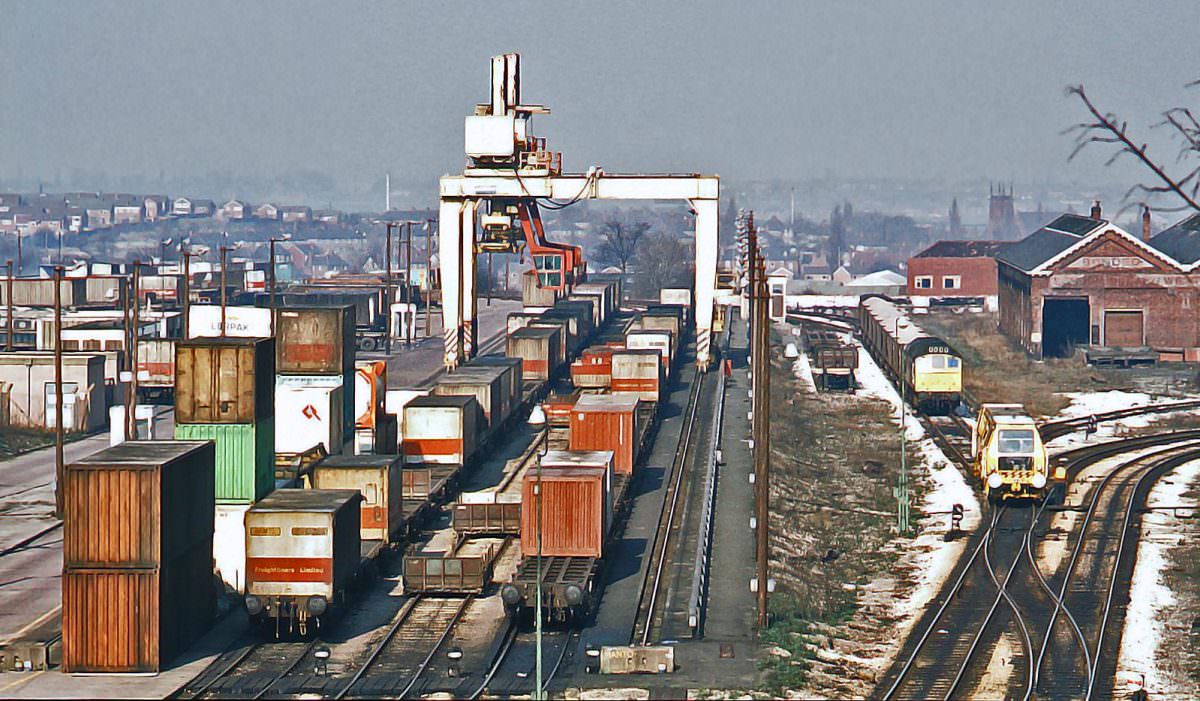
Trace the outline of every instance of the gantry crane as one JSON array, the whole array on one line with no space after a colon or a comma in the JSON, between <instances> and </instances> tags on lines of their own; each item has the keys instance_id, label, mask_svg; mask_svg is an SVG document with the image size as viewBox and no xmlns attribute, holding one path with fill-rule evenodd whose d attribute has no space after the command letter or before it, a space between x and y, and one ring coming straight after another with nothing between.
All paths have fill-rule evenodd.
<instances>
[{"instance_id":1,"label":"gantry crane","mask_svg":"<svg viewBox=\"0 0 1200 701\"><path fill-rule=\"evenodd\" d=\"M465 148L467 163L462 175L443 176L440 181L439 231L445 364L449 369L474 356L477 350L475 269L477 252L529 250L541 287L552 287L564 295L587 275L581 248L546 240L542 227L540 207L559 209L584 199L686 199L695 215L695 327L698 366L706 369L709 363L718 249L719 177L694 174L609 174L594 166L585 173L563 174L560 153L547 150L546 141L531 134L532 116L550 113L545 106L521 103L520 55L514 53L492 57L491 101L479 105L465 123Z\"/></svg>"}]
</instances>

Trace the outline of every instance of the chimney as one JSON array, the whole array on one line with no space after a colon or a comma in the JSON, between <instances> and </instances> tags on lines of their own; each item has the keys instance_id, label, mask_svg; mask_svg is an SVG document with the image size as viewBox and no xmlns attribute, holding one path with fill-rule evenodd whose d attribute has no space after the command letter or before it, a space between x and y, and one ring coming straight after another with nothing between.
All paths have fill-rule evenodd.
<instances>
[{"instance_id":1,"label":"chimney","mask_svg":"<svg viewBox=\"0 0 1200 701\"><path fill-rule=\"evenodd\" d=\"M1092 219L1100 220L1102 217L1102 212L1099 198L1093 201L1090 215Z\"/></svg>"},{"instance_id":2,"label":"chimney","mask_svg":"<svg viewBox=\"0 0 1200 701\"><path fill-rule=\"evenodd\" d=\"M1142 216L1142 237L1143 241L1149 242L1151 238L1151 216L1148 206L1144 206Z\"/></svg>"}]
</instances>

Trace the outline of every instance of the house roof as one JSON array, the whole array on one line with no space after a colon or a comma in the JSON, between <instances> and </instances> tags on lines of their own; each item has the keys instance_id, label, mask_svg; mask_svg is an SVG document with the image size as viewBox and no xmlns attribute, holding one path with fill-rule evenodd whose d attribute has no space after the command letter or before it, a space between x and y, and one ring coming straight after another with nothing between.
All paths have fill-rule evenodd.
<instances>
[{"instance_id":1,"label":"house roof","mask_svg":"<svg viewBox=\"0 0 1200 701\"><path fill-rule=\"evenodd\" d=\"M847 287L862 287L881 286L904 285L908 282L905 277L891 270L883 270L871 273L845 283Z\"/></svg>"},{"instance_id":2,"label":"house roof","mask_svg":"<svg viewBox=\"0 0 1200 701\"><path fill-rule=\"evenodd\" d=\"M1107 221L1071 214L1065 214L1026 237L1003 248L995 257L1025 272L1031 272L1047 261L1079 242L1089 234L1108 225Z\"/></svg>"},{"instance_id":3,"label":"house roof","mask_svg":"<svg viewBox=\"0 0 1200 701\"><path fill-rule=\"evenodd\" d=\"M935 243L914 256L916 258L957 258L994 257L1003 250L1013 244L1014 242L986 240L943 240Z\"/></svg>"},{"instance_id":4,"label":"house roof","mask_svg":"<svg viewBox=\"0 0 1200 701\"><path fill-rule=\"evenodd\" d=\"M1194 214L1159 233L1149 241L1150 245L1179 262L1186 265L1190 265L1200 261L1200 214Z\"/></svg>"}]
</instances>

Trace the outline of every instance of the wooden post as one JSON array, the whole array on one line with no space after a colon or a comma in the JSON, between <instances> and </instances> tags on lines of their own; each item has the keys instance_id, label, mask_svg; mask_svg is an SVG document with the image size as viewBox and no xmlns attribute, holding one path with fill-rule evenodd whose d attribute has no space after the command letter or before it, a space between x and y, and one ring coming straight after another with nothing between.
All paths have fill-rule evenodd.
<instances>
[{"instance_id":1,"label":"wooden post","mask_svg":"<svg viewBox=\"0 0 1200 701\"><path fill-rule=\"evenodd\" d=\"M130 343L127 347L127 354L131 375L129 386L129 402L126 415L127 427L127 440L134 440L138 439L137 419L136 414L138 391L137 365L139 336L138 329L140 321L140 261L135 260L133 264L132 279L132 291L131 322L129 326Z\"/></svg>"},{"instance_id":2,"label":"wooden post","mask_svg":"<svg viewBox=\"0 0 1200 701\"><path fill-rule=\"evenodd\" d=\"M385 224L386 233L385 254L385 289L383 310L385 317L385 345L386 353L390 358L391 352L391 314L392 296L391 292L392 270L392 257L391 244L393 223L389 222Z\"/></svg>"},{"instance_id":3,"label":"wooden post","mask_svg":"<svg viewBox=\"0 0 1200 701\"><path fill-rule=\"evenodd\" d=\"M765 628L768 624L770 498L770 435L769 404L770 399L769 298L765 276L765 264L761 255L756 255L756 284L755 296L757 301L755 306L756 334L754 345L757 361L754 368L755 406L753 410L755 431L754 451L755 482L757 494L756 506L757 618L760 629Z\"/></svg>"},{"instance_id":4,"label":"wooden post","mask_svg":"<svg viewBox=\"0 0 1200 701\"><path fill-rule=\"evenodd\" d=\"M60 265L54 267L54 351L55 373L55 452L56 468L55 494L56 518L64 518L64 503L63 482L65 477L63 407L62 336L62 314L61 285L64 268Z\"/></svg>"},{"instance_id":5,"label":"wooden post","mask_svg":"<svg viewBox=\"0 0 1200 701\"><path fill-rule=\"evenodd\" d=\"M14 331L14 303L13 299L14 285L13 275L14 276L13 260L9 259L6 264L7 273L6 286L6 339L5 350L11 353L14 349L13 335Z\"/></svg>"},{"instance_id":6,"label":"wooden post","mask_svg":"<svg viewBox=\"0 0 1200 701\"><path fill-rule=\"evenodd\" d=\"M190 259L192 255L185 247L181 247L181 256L183 260L183 289L182 312L183 317L182 322L182 335L185 340L189 338L190 288Z\"/></svg>"},{"instance_id":7,"label":"wooden post","mask_svg":"<svg viewBox=\"0 0 1200 701\"><path fill-rule=\"evenodd\" d=\"M415 320L410 316L415 314L415 305L412 304L411 264L412 250L412 227L413 221L406 222L405 285L404 301L406 305L405 320L406 320L404 333L405 333L406 344L411 345L413 340L411 330Z\"/></svg>"}]
</instances>

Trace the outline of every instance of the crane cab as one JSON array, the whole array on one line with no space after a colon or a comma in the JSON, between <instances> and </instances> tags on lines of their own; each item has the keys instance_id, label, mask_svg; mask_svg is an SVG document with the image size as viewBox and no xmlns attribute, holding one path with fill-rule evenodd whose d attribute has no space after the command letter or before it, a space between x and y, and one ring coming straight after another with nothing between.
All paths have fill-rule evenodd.
<instances>
[{"instance_id":1,"label":"crane cab","mask_svg":"<svg viewBox=\"0 0 1200 701\"><path fill-rule=\"evenodd\" d=\"M1042 497L1045 493L1051 480L1045 449L1036 424L1020 404L982 404L972 438L973 469L990 501L999 501L1010 498ZM1054 479L1063 479L1062 468L1057 469Z\"/></svg>"}]
</instances>

